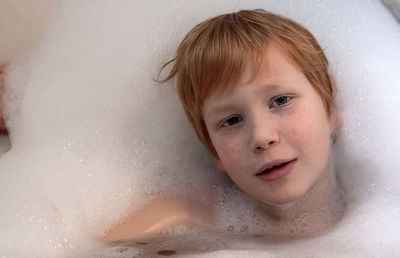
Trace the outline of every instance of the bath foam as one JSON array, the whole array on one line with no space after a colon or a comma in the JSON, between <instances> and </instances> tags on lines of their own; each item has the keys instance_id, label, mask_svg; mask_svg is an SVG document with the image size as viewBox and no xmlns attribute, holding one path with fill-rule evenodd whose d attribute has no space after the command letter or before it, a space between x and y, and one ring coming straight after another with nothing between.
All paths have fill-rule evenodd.
<instances>
[{"instance_id":1,"label":"bath foam","mask_svg":"<svg viewBox=\"0 0 400 258\"><path fill-rule=\"evenodd\" d=\"M53 0L40 0L36 1L22 0L15 1L11 0L2 0L0 3L0 21L0 34L2 38L0 42L0 61L2 62L6 61L9 62L16 56L21 49L27 49L29 48L38 41L42 33L44 26L48 21L48 16L51 10Z\"/></svg>"},{"instance_id":2,"label":"bath foam","mask_svg":"<svg viewBox=\"0 0 400 258\"><path fill-rule=\"evenodd\" d=\"M247 197L230 184L226 176L214 170L212 158L199 143L185 118L172 84L159 85L153 81L161 64L171 58L180 40L191 27L203 20L221 13L242 9L262 8L290 17L306 26L315 34L331 62L331 71L336 79L339 95L339 106L343 111L344 127L336 148L338 159L338 172L345 185L349 202L345 217L332 231L317 238L277 244L267 244L249 239L226 241L226 250L194 255L192 257L234 257L341 256L364 257L369 256L390 257L400 252L397 242L400 236L399 216L400 210L397 170L400 166L398 159L400 120L392 114L400 98L400 80L396 70L400 61L399 25L381 3L374 1L348 1L339 3L330 1L201 1L188 3L176 1L97 1L94 7L92 1L60 1L55 7L51 20L39 45L13 63L6 79L7 121L13 148L0 158L0 229L0 254L7 257L57 256L130 257L134 254L140 254L140 250L104 247L98 239L111 224L150 199L164 193L179 192L215 206L221 226L235 234L246 228L246 234L256 233L259 215Z\"/></svg>"}]
</instances>

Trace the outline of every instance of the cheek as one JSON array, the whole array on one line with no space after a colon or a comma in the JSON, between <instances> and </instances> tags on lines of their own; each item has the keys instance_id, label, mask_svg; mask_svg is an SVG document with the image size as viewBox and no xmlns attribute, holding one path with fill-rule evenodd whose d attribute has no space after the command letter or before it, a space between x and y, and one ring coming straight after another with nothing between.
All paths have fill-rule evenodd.
<instances>
[{"instance_id":1,"label":"cheek","mask_svg":"<svg viewBox=\"0 0 400 258\"><path fill-rule=\"evenodd\" d=\"M232 166L238 166L236 165L240 163L240 158L244 156L242 154L244 144L239 141L235 140L236 139L219 138L218 140L212 139L212 141L217 152L221 162L222 162L226 169L230 169L228 168Z\"/></svg>"},{"instance_id":2,"label":"cheek","mask_svg":"<svg viewBox=\"0 0 400 258\"><path fill-rule=\"evenodd\" d=\"M287 126L287 134L292 142L299 151L305 152L311 155L315 155L319 156L329 151L330 145L330 131L329 122L326 116L317 112L307 112L307 110L303 110L303 112L297 112L297 115L293 116L290 122L292 126Z\"/></svg>"}]
</instances>

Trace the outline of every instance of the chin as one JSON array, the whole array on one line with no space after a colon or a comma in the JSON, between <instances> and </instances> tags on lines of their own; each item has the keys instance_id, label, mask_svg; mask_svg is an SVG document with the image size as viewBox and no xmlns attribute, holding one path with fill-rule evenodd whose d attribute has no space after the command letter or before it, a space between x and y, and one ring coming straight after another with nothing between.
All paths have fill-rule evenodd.
<instances>
[{"instance_id":1,"label":"chin","mask_svg":"<svg viewBox=\"0 0 400 258\"><path fill-rule=\"evenodd\" d=\"M269 205L276 206L281 206L283 205L295 203L297 201L303 198L307 191L289 191L291 192L287 192L280 194L276 195L272 198L265 198L261 201Z\"/></svg>"}]
</instances>

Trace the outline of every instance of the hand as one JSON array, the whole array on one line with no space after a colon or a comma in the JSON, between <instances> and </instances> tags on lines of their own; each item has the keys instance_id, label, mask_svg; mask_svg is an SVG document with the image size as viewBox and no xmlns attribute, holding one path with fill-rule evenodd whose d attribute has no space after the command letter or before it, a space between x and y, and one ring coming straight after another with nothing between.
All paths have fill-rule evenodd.
<instances>
[{"instance_id":1,"label":"hand","mask_svg":"<svg viewBox=\"0 0 400 258\"><path fill-rule=\"evenodd\" d=\"M5 126L3 114L4 114L3 103L2 99L3 97L4 79L4 73L6 66L6 64L0 64L0 133L6 133L7 131L6 127Z\"/></svg>"}]
</instances>

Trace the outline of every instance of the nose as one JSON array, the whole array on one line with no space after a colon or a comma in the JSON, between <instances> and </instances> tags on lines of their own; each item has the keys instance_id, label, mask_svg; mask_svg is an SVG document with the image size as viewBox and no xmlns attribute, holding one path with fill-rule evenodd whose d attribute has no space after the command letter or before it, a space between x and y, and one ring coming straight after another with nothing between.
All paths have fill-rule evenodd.
<instances>
[{"instance_id":1,"label":"nose","mask_svg":"<svg viewBox=\"0 0 400 258\"><path fill-rule=\"evenodd\" d=\"M258 153L258 152L262 152L279 143L280 139L279 131L277 125L271 121L260 120L258 121L253 122L251 133L251 147L252 151Z\"/></svg>"}]
</instances>

